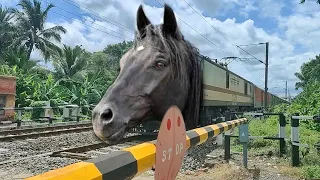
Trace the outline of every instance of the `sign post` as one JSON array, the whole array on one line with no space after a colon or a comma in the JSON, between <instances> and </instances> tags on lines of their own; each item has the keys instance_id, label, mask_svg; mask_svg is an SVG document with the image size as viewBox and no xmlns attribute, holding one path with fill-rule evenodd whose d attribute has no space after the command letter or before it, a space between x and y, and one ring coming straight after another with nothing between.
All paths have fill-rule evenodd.
<instances>
[{"instance_id":1,"label":"sign post","mask_svg":"<svg viewBox=\"0 0 320 180\"><path fill-rule=\"evenodd\" d=\"M167 111L164 116L161 124L157 139L156 148L156 156L155 167L154 180L174 180L178 174L182 165L184 156L186 151L186 130L184 120L181 112L177 106L171 106Z\"/></svg>"},{"instance_id":2,"label":"sign post","mask_svg":"<svg viewBox=\"0 0 320 180\"><path fill-rule=\"evenodd\" d=\"M246 123L239 126L239 140L240 142L243 146L243 163L245 168L247 168L247 157L248 147L249 137L248 128L249 124Z\"/></svg>"}]
</instances>

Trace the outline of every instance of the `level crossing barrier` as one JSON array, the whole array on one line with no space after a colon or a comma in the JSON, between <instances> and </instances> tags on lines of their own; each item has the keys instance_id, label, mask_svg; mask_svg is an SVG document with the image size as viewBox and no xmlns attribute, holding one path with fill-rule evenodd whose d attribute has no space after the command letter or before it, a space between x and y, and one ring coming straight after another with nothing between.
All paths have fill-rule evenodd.
<instances>
[{"instance_id":1,"label":"level crossing barrier","mask_svg":"<svg viewBox=\"0 0 320 180\"><path fill-rule=\"evenodd\" d=\"M61 180L74 179L89 179L93 180L102 179L109 179L116 180L131 179L146 171L151 169L155 166L155 179L159 178L164 170L167 174L173 174L175 177L181 166L183 157L185 150L203 143L207 141L211 137L216 137L220 134L227 132L236 127L246 123L248 119L244 118L223 122L194 129L187 131L179 130L178 125L180 128L184 126L184 122L180 111L177 110L170 114L175 118L166 118L173 110L170 108L167 112L162 121L157 140L147 142L102 156L85 161L76 163L62 168L50 171L27 179L28 180L50 180L57 179ZM175 164L178 166L164 166L168 159L169 164ZM183 141L175 140L180 137L183 137ZM162 137L168 135L170 137ZM165 149L168 145L169 149ZM171 151L172 155L170 159L170 155ZM175 157L179 155L179 159ZM176 123L175 119L178 119ZM173 129L175 130L173 134Z\"/></svg>"}]
</instances>

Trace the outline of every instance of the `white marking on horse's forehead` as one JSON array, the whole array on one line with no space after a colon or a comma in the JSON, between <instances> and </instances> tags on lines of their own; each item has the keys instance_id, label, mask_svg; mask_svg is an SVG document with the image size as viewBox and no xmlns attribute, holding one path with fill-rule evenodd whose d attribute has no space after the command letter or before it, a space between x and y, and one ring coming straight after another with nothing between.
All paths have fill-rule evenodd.
<instances>
[{"instance_id":1,"label":"white marking on horse's forehead","mask_svg":"<svg viewBox=\"0 0 320 180\"><path fill-rule=\"evenodd\" d=\"M144 46L142 45L138 47L137 50L138 51L140 51L144 49Z\"/></svg>"}]
</instances>

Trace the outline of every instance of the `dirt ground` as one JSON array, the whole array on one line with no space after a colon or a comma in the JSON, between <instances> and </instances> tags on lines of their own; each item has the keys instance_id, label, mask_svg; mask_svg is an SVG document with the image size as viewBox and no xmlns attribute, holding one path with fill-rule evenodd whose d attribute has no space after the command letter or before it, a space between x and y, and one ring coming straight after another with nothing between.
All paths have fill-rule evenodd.
<instances>
[{"instance_id":1,"label":"dirt ground","mask_svg":"<svg viewBox=\"0 0 320 180\"><path fill-rule=\"evenodd\" d=\"M203 168L193 172L192 171L188 171L181 173L179 173L176 179L179 180L189 180L193 179L204 180L214 180L218 179L229 180L289 180L295 180L302 179L297 168L290 167L289 163L279 159L278 157L265 155L259 156L248 156L248 169L244 168L242 164L242 154L240 153L233 154L231 160L227 162L223 160L223 156L220 150L220 155L215 154L208 158L205 163ZM154 180L153 171L147 171L139 176L134 178L134 180Z\"/></svg>"}]
</instances>

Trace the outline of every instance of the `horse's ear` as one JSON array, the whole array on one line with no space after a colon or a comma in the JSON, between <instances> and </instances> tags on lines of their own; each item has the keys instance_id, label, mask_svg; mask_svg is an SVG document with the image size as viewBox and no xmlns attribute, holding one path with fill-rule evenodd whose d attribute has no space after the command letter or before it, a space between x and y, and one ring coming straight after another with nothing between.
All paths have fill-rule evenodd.
<instances>
[{"instance_id":1,"label":"horse's ear","mask_svg":"<svg viewBox=\"0 0 320 180\"><path fill-rule=\"evenodd\" d=\"M167 34L171 35L177 38L181 38L180 30L179 32L178 26L175 15L171 7L166 4L164 4L164 8L163 31L166 35Z\"/></svg>"},{"instance_id":2,"label":"horse's ear","mask_svg":"<svg viewBox=\"0 0 320 180\"><path fill-rule=\"evenodd\" d=\"M140 5L137 11L137 27L139 32L141 36L144 34L145 28L147 25L151 23L147 17L146 16L143 10L142 5Z\"/></svg>"}]
</instances>

